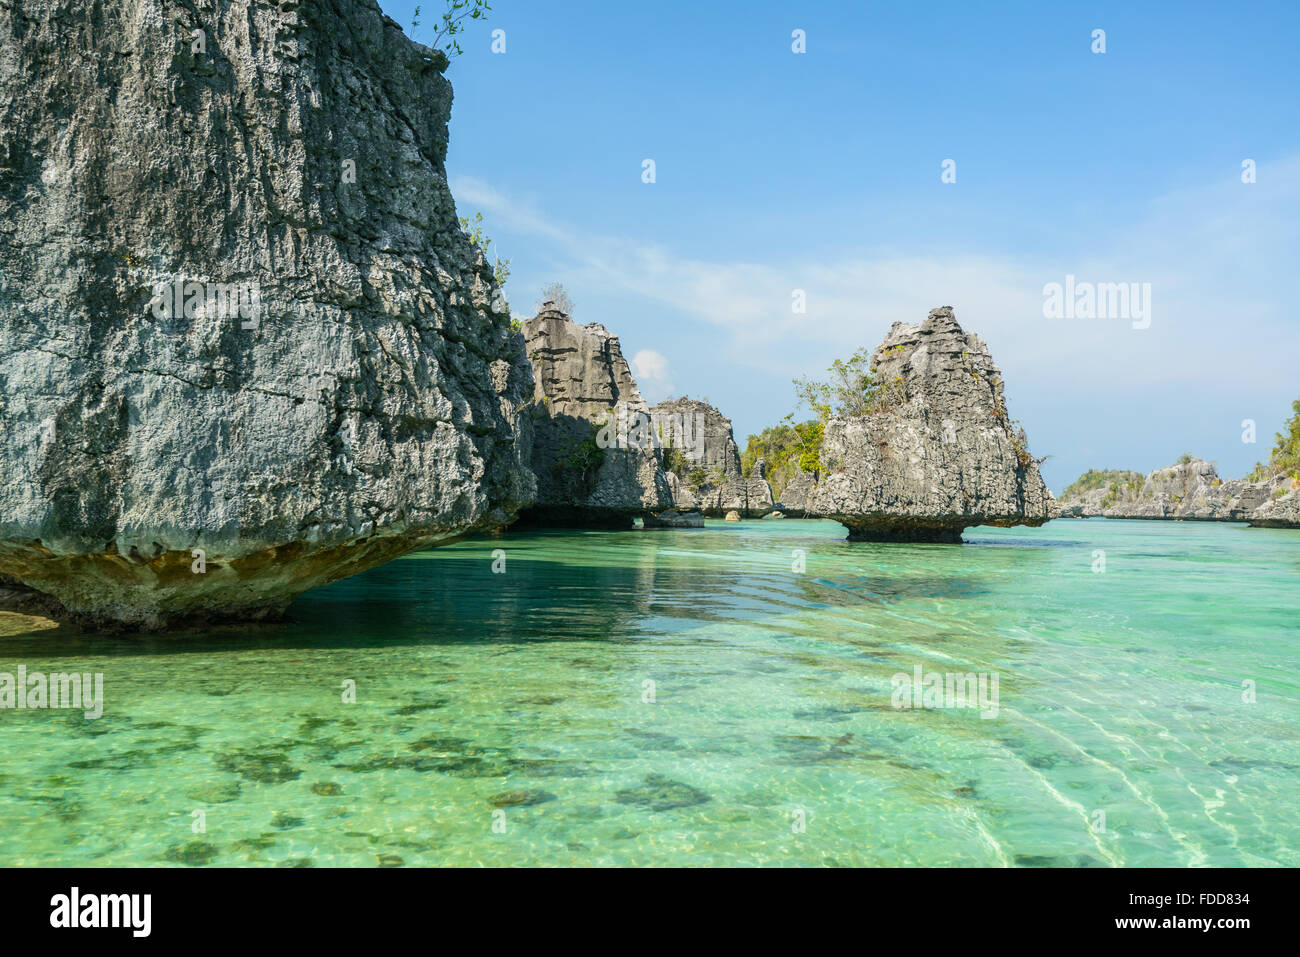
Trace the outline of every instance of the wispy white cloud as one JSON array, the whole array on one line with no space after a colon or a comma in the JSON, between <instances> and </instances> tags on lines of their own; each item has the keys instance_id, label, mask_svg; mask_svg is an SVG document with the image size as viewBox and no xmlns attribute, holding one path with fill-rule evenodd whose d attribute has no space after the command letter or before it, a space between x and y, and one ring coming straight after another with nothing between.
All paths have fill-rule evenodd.
<instances>
[{"instance_id":1,"label":"wispy white cloud","mask_svg":"<svg viewBox=\"0 0 1300 957\"><path fill-rule=\"evenodd\" d=\"M593 235L473 178L458 178L451 184L458 199L487 211L501 228L545 239L571 285L606 296L640 298L718 328L730 361L784 375L805 371L787 344L798 343L800 357L816 351L835 356L876 341L892 321L917 321L936 305L953 305L962 324L984 336L1001 364L1026 370L1052 368L1054 380L1076 378L1076 388L1139 380L1148 387L1213 377L1220 387L1257 377L1290 374L1298 334L1289 312L1299 238L1300 156L1260 165L1259 183L1246 185L1229 173L1221 181L1158 196L1107 235L1092 237L1095 253L1081 260L1046 250L1029 257L986 251L942 257L901 249L882 256L847 256L840 260L770 263L688 258L667 247L626 238ZM1134 330L1126 320L1050 320L1043 317L1043 285L1062 281L1067 272L1091 282L1151 282L1154 313L1150 330ZM1269 335L1289 335L1292 349L1261 348ZM806 312L791 309L796 289L806 294ZM1231 336L1241 347L1227 352L1216 345Z\"/></svg>"}]
</instances>

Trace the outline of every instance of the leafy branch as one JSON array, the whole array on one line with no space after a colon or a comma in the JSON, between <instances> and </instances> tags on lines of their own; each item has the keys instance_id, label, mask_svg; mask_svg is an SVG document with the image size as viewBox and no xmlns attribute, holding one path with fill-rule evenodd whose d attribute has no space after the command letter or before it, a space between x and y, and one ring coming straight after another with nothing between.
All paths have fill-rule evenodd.
<instances>
[{"instance_id":1,"label":"leafy branch","mask_svg":"<svg viewBox=\"0 0 1300 957\"><path fill-rule=\"evenodd\" d=\"M464 53L456 37L465 30L467 20L485 20L492 7L484 0L446 0L447 7L440 16L439 25L429 45L443 50L449 58ZM420 27L421 6L417 5L414 9L412 24L413 30Z\"/></svg>"}]
</instances>

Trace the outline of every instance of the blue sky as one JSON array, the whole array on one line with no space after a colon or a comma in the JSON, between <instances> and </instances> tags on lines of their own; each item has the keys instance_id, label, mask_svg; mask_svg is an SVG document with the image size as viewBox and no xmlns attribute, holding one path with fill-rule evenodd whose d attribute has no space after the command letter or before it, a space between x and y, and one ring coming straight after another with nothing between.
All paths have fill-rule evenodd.
<instances>
[{"instance_id":1,"label":"blue sky","mask_svg":"<svg viewBox=\"0 0 1300 957\"><path fill-rule=\"evenodd\" d=\"M738 441L796 408L791 378L823 371L833 359L879 342L893 321L919 322L934 305L953 305L964 328L982 335L1006 378L1010 413L1023 422L1049 484L1058 491L1087 467L1157 468L1187 451L1218 461L1223 475L1237 477L1267 453L1300 390L1300 326L1295 288L1300 265L1300 3L883 3L661 2L654 4L497 0L487 21L470 25L448 75L456 90L447 170L461 215L478 212L513 272L506 292L515 313L531 314L543 283L561 280L576 301L575 320L602 323L619 335L648 400L686 394L709 399L734 421ZM1136 330L1128 319L1044 318L1043 287L1069 274L1081 281L1151 283L1151 326ZM379 0L416 40L430 41L441 2L423 3L422 27L411 29L413 1ZM1244 419L1257 422L1258 443L1242 443ZM506 53L491 53L493 29L505 30ZM807 53L791 52L794 29L805 30ZM795 288L806 291L807 313L790 309ZM1257 182L1242 183L1244 159L1255 160ZM641 182L645 158L656 163L656 183ZM1106 53L1092 53L1095 29L1105 30ZM956 183L940 181L946 159L955 161Z\"/></svg>"}]
</instances>

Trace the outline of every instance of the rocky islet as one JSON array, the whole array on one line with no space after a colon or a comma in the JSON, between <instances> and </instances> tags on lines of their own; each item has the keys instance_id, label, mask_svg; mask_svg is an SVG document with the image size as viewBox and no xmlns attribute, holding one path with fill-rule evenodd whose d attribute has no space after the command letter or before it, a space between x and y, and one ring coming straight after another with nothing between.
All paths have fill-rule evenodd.
<instances>
[{"instance_id":1,"label":"rocky islet","mask_svg":"<svg viewBox=\"0 0 1300 957\"><path fill-rule=\"evenodd\" d=\"M798 474L783 492L778 506L786 515L830 518L845 524L853 540L960 542L963 529L978 525L1041 525L1054 516L1054 500L1044 484L1022 430L1015 427L1006 407L1003 380L982 339L961 329L950 306L933 309L920 324L895 323L872 357L871 366L880 393L874 411L861 415L828 419L820 451L820 475Z\"/></svg>"}]
</instances>

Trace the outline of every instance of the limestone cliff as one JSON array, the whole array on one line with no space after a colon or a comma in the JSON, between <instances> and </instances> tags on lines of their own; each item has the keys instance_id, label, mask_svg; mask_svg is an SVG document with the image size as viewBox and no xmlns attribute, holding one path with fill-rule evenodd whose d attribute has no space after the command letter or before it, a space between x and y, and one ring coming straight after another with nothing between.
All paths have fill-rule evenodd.
<instances>
[{"instance_id":1,"label":"limestone cliff","mask_svg":"<svg viewBox=\"0 0 1300 957\"><path fill-rule=\"evenodd\" d=\"M749 477L742 473L739 450L735 440L731 421L711 404L683 396L660 403L651 409L652 418L666 436L676 436L679 440L665 456L674 507L684 511L697 510L710 517L721 517L733 510L743 517L760 517L773 510L772 491L765 477L761 459Z\"/></svg>"},{"instance_id":2,"label":"limestone cliff","mask_svg":"<svg viewBox=\"0 0 1300 957\"><path fill-rule=\"evenodd\" d=\"M0 6L0 431L5 475L0 487L0 573L51 595L80 617L154 627L187 618L275 616L299 593L419 547L504 523L533 496L527 421L517 417L532 393L530 371L483 257L460 230L444 167L452 93L442 55L413 42L370 0L193 0L114 0L5 0Z\"/></svg>"},{"instance_id":3,"label":"limestone cliff","mask_svg":"<svg viewBox=\"0 0 1300 957\"><path fill-rule=\"evenodd\" d=\"M812 506L813 495L816 491L816 479L814 475L801 469L796 469L780 495L779 501L775 503L775 508L781 511L785 516L794 518L807 517Z\"/></svg>"},{"instance_id":4,"label":"limestone cliff","mask_svg":"<svg viewBox=\"0 0 1300 957\"><path fill-rule=\"evenodd\" d=\"M963 529L979 525L1040 525L1054 515L1054 503L1040 476L1037 462L1028 454L1024 433L1014 428L1006 408L1001 376L980 337L962 331L949 306L932 310L925 321L915 325L896 323L873 355L872 366L880 392L872 414L828 420L820 455L821 474L815 488L805 491L803 514L841 521L855 540L960 542Z\"/></svg>"},{"instance_id":5,"label":"limestone cliff","mask_svg":"<svg viewBox=\"0 0 1300 957\"><path fill-rule=\"evenodd\" d=\"M619 339L598 323L579 325L549 302L534 317L524 320L523 333L535 381L532 467L538 482L537 502L521 516L521 524L630 528L634 517L672 507L672 493L658 452L649 440L648 430L636 430L634 419L649 412L622 354Z\"/></svg>"}]
</instances>

